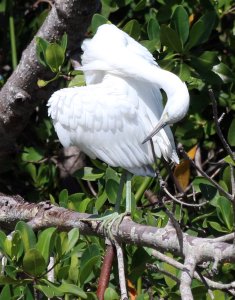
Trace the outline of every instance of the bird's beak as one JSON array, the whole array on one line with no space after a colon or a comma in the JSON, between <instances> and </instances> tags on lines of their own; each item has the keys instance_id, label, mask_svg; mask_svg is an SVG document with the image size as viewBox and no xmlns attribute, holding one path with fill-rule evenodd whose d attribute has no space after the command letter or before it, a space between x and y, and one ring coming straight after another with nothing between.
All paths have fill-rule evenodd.
<instances>
[{"instance_id":1,"label":"bird's beak","mask_svg":"<svg viewBox=\"0 0 235 300\"><path fill-rule=\"evenodd\" d=\"M143 140L142 144L146 143L148 141L163 128L167 125L167 121L166 123L165 118L161 118L156 126L147 137Z\"/></svg>"}]
</instances>

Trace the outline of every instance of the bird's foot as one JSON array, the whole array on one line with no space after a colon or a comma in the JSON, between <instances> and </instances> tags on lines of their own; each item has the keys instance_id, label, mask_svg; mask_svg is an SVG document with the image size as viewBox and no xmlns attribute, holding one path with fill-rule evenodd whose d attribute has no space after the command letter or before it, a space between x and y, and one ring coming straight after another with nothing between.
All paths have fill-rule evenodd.
<instances>
[{"instance_id":1,"label":"bird's foot","mask_svg":"<svg viewBox=\"0 0 235 300\"><path fill-rule=\"evenodd\" d=\"M120 214L116 212L110 215L106 216L107 218L103 221L101 225L101 230L103 227L105 231L107 235L107 236L111 241L115 241L114 235L118 232L119 228L120 225L125 216L129 215L129 213L125 212Z\"/></svg>"},{"instance_id":2,"label":"bird's foot","mask_svg":"<svg viewBox=\"0 0 235 300\"><path fill-rule=\"evenodd\" d=\"M101 222L100 227L101 231L103 228L108 238L112 242L116 241L115 240L114 235L118 232L119 228L120 225L125 216L128 216L129 214L130 213L126 212L120 214L117 212L113 212L113 213L99 217L92 217L85 219L80 219L80 221L90 222L91 221L97 221Z\"/></svg>"}]
</instances>

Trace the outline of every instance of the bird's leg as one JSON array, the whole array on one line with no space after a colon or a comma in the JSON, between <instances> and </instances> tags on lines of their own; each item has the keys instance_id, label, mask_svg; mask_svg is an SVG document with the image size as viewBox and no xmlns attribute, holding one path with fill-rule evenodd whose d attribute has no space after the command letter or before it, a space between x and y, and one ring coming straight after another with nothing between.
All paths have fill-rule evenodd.
<instances>
[{"instance_id":1,"label":"bird's leg","mask_svg":"<svg viewBox=\"0 0 235 300\"><path fill-rule=\"evenodd\" d=\"M131 194L132 196L131 187L131 181L132 175L127 170L125 174L124 172L121 178L120 184L120 186L122 181L122 189L123 191L124 182L125 180L126 186L126 205L125 212L120 214L118 213L119 207L119 206L121 199L122 191L120 196L120 200L116 202L116 204L119 203L117 207L115 206L116 213L116 214L108 225L108 233L111 238L113 238L113 235L111 231L113 225L115 222L115 230L117 233L120 224L125 216L130 215L131 215ZM116 210L117 209L118 207L118 210Z\"/></svg>"},{"instance_id":2,"label":"bird's leg","mask_svg":"<svg viewBox=\"0 0 235 300\"><path fill-rule=\"evenodd\" d=\"M115 230L117 233L119 225L125 216L130 214L131 212L131 174L128 172L124 171L121 176L120 181L120 182L115 205L114 212L100 217L94 217L92 216L86 219L81 219L81 221L89 222L90 221L101 221L100 228L104 228L106 231L108 236L111 240L115 240L114 239L112 232L112 227L115 223ZM120 214L119 212L122 198L122 194L124 186L125 182L126 184L126 208L125 212Z\"/></svg>"},{"instance_id":3,"label":"bird's leg","mask_svg":"<svg viewBox=\"0 0 235 300\"><path fill-rule=\"evenodd\" d=\"M126 177L126 208L125 212L127 215L131 214L131 193L132 195L131 190L131 181L132 175L127 170Z\"/></svg>"},{"instance_id":4,"label":"bird's leg","mask_svg":"<svg viewBox=\"0 0 235 300\"><path fill-rule=\"evenodd\" d=\"M113 235L113 225L115 225L114 229L116 233L117 232L119 228L119 226L122 221L124 217L131 214L131 181L132 175L127 170L126 172L122 174L118 191L116 204L115 207L115 212L109 215L103 217L99 220L103 220L102 225L101 223L101 228L105 228L106 231L108 236L111 241L115 241L115 239ZM120 214L119 212L122 195L123 187L124 187L124 183L126 183L126 207L125 212Z\"/></svg>"},{"instance_id":5,"label":"bird's leg","mask_svg":"<svg viewBox=\"0 0 235 300\"><path fill-rule=\"evenodd\" d=\"M124 188L124 184L126 180L126 172L124 171L121 176L120 181L119 187L116 200L115 207L115 212L117 212L118 213L120 209L121 202L123 189Z\"/></svg>"}]
</instances>

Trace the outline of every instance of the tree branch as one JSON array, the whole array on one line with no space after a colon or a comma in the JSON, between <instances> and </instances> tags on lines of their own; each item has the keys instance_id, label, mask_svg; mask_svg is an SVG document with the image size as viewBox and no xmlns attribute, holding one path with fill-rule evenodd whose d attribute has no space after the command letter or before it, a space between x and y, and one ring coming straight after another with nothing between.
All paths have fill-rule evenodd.
<instances>
[{"instance_id":1,"label":"tree branch","mask_svg":"<svg viewBox=\"0 0 235 300\"><path fill-rule=\"evenodd\" d=\"M33 39L22 55L22 57L18 66L0 92L0 134L1 138L0 149L0 154L4 157L4 153L8 152L10 148L27 123L30 116L38 103L43 99L47 100L55 89L55 85L51 84L41 90L37 85L37 81L39 77L48 78L52 78L52 73L39 63L36 56L36 46L35 39ZM100 0L89 0L85 1L77 0L66 0L62 1L56 0L48 16L40 29L36 35L41 37L49 41L56 41L60 39L65 31L68 35L68 50L72 58L74 52L78 53L78 48L91 21L92 15L100 9Z\"/></svg>"},{"instance_id":2,"label":"tree branch","mask_svg":"<svg viewBox=\"0 0 235 300\"><path fill-rule=\"evenodd\" d=\"M33 203L24 202L22 198L18 196L13 196L0 195L0 227L9 230L13 230L16 223L21 220L27 222L34 230L38 230L42 228L52 227L56 227L60 230L69 230L73 228L78 228L83 235L93 235L105 238L105 229L100 225L100 221L90 219L90 222L84 222L80 220L89 218L89 214L76 212L60 207L54 206L47 202ZM172 226L163 228L158 228L135 223L129 217L125 217L119 227L119 230L116 232L115 228L111 229L114 238L119 242L149 247L157 250L168 251L180 255L180 247L176 231ZM235 262L235 252L232 244L221 242L213 242L213 239L196 237L183 233L183 254L185 257L189 254L194 254L198 264L204 261Z\"/></svg>"},{"instance_id":3,"label":"tree branch","mask_svg":"<svg viewBox=\"0 0 235 300\"><path fill-rule=\"evenodd\" d=\"M180 288L181 296L182 300L193 300L193 297L191 287L192 280L196 265L196 260L194 259L193 254L191 255L186 256L183 271L182 269Z\"/></svg>"}]
</instances>

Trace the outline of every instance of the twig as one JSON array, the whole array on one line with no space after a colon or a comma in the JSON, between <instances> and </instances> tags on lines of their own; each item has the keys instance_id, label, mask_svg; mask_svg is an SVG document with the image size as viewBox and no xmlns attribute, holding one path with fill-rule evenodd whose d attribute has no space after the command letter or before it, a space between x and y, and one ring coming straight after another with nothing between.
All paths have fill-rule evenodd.
<instances>
[{"instance_id":1,"label":"twig","mask_svg":"<svg viewBox=\"0 0 235 300\"><path fill-rule=\"evenodd\" d=\"M119 279L121 294L121 300L127 300L128 298L127 290L126 285L125 271L124 264L124 259L123 252L122 248L117 241L115 241L115 245L117 254L118 265Z\"/></svg>"},{"instance_id":2,"label":"twig","mask_svg":"<svg viewBox=\"0 0 235 300\"><path fill-rule=\"evenodd\" d=\"M227 242L233 240L234 236L234 233L231 233L226 235L212 239L212 242L216 243L219 242Z\"/></svg>"},{"instance_id":3,"label":"twig","mask_svg":"<svg viewBox=\"0 0 235 300\"><path fill-rule=\"evenodd\" d=\"M234 236L233 243L235 246L235 186L234 171L234 167L230 164L229 163L230 168L231 180L231 190L233 199L232 203L233 209L233 224Z\"/></svg>"},{"instance_id":4,"label":"twig","mask_svg":"<svg viewBox=\"0 0 235 300\"><path fill-rule=\"evenodd\" d=\"M196 168L200 173L202 175L212 183L225 197L231 201L233 201L233 199L232 195L228 193L215 181L210 177L201 169L197 166L194 162L187 154L184 150L183 147L180 147L179 149L182 154L184 158L189 160L192 166Z\"/></svg>"},{"instance_id":5,"label":"twig","mask_svg":"<svg viewBox=\"0 0 235 300\"><path fill-rule=\"evenodd\" d=\"M168 191L166 187L163 187L164 192L174 201L182 205L192 207L200 207L205 205L209 202L206 201L198 204L187 203L180 200L175 197Z\"/></svg>"},{"instance_id":6,"label":"twig","mask_svg":"<svg viewBox=\"0 0 235 300\"><path fill-rule=\"evenodd\" d=\"M182 269L181 277L180 281L181 281L180 285L181 299L184 300L193 300L192 290L191 289L191 285L195 269L196 265L196 261L192 254L186 256L183 271Z\"/></svg>"},{"instance_id":7,"label":"twig","mask_svg":"<svg viewBox=\"0 0 235 300\"><path fill-rule=\"evenodd\" d=\"M173 181L178 191L182 194L184 198L186 198L186 194L185 192L179 183L178 179L174 175L171 168L170 168L169 164L165 161L163 161L164 166L168 172L168 173L170 177Z\"/></svg>"},{"instance_id":8,"label":"twig","mask_svg":"<svg viewBox=\"0 0 235 300\"><path fill-rule=\"evenodd\" d=\"M227 152L230 157L235 161L235 155L232 151L230 147L224 137L220 128L220 125L218 119L217 103L212 89L209 89L209 92L210 98L212 102L212 106L214 118L216 129L216 131L224 147L224 148Z\"/></svg>"},{"instance_id":9,"label":"twig","mask_svg":"<svg viewBox=\"0 0 235 300\"><path fill-rule=\"evenodd\" d=\"M87 185L88 185L90 191L94 197L97 197L97 193L93 187L90 181L87 181Z\"/></svg>"},{"instance_id":10,"label":"twig","mask_svg":"<svg viewBox=\"0 0 235 300\"><path fill-rule=\"evenodd\" d=\"M162 272L160 273L164 274L173 280L178 284L180 284L180 279L169 272L161 268L157 265L147 263L146 266L148 268L152 269L153 271Z\"/></svg>"},{"instance_id":11,"label":"twig","mask_svg":"<svg viewBox=\"0 0 235 300\"><path fill-rule=\"evenodd\" d=\"M38 7L40 3L48 3L50 6L51 8L53 6L53 2L55 1L43 0L39 0L37 1L33 4L33 8L37 8Z\"/></svg>"},{"instance_id":12,"label":"twig","mask_svg":"<svg viewBox=\"0 0 235 300\"><path fill-rule=\"evenodd\" d=\"M108 244L106 248L106 252L104 258L102 266L98 283L97 294L97 296L99 300L103 300L104 298L104 294L109 282L111 270L115 252L114 250L114 246L112 244Z\"/></svg>"},{"instance_id":13,"label":"twig","mask_svg":"<svg viewBox=\"0 0 235 300\"><path fill-rule=\"evenodd\" d=\"M48 270L47 277L49 281L54 282L55 278L55 274L54 270L55 264L55 259L54 257L50 257L50 259L47 269Z\"/></svg>"},{"instance_id":14,"label":"twig","mask_svg":"<svg viewBox=\"0 0 235 300\"><path fill-rule=\"evenodd\" d=\"M169 218L176 231L177 236L178 238L180 251L182 256L183 256L183 234L179 224L172 213L166 208L168 207L165 207L165 211Z\"/></svg>"}]
</instances>

